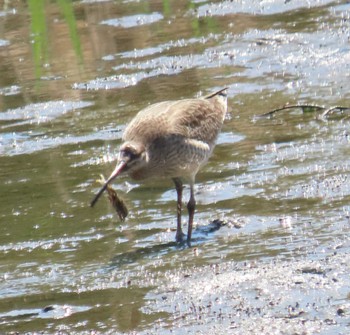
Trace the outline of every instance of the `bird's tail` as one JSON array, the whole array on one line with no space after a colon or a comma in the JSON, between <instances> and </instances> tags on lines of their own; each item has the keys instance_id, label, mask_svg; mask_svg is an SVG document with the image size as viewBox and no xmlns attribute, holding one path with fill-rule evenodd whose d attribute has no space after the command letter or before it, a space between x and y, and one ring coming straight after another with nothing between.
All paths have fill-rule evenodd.
<instances>
[{"instance_id":1,"label":"bird's tail","mask_svg":"<svg viewBox=\"0 0 350 335\"><path fill-rule=\"evenodd\" d=\"M228 88L226 87L220 90L203 97L205 99L209 99L214 97L218 95L226 98L227 96L227 90Z\"/></svg>"},{"instance_id":2,"label":"bird's tail","mask_svg":"<svg viewBox=\"0 0 350 335\"><path fill-rule=\"evenodd\" d=\"M224 88L214 93L208 95L203 98L206 99L211 99L215 107L215 111L222 114L222 121L224 121L227 111L227 89L229 88Z\"/></svg>"}]
</instances>

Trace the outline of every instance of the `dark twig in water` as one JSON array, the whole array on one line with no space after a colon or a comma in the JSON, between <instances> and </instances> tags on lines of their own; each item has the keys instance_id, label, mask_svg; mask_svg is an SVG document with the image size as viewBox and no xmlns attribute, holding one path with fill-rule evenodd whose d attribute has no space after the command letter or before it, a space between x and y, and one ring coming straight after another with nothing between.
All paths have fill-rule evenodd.
<instances>
[{"instance_id":1,"label":"dark twig in water","mask_svg":"<svg viewBox=\"0 0 350 335\"><path fill-rule=\"evenodd\" d=\"M321 114L321 118L327 117L325 116L328 114L330 114L336 111L338 111L342 112L350 109L350 107L336 106L332 106L334 107L331 107L327 109Z\"/></svg>"},{"instance_id":2,"label":"dark twig in water","mask_svg":"<svg viewBox=\"0 0 350 335\"><path fill-rule=\"evenodd\" d=\"M350 110L350 107L341 106L337 106L327 107L318 105L310 104L302 104L290 105L286 105L272 110L266 113L259 115L259 117L272 117L275 113L287 110L294 109L302 109L303 112L309 112L314 110L317 111L323 111L323 112L319 117L320 119L324 119L327 115L337 111L343 112L347 110Z\"/></svg>"},{"instance_id":3,"label":"dark twig in water","mask_svg":"<svg viewBox=\"0 0 350 335\"><path fill-rule=\"evenodd\" d=\"M305 104L289 105L287 103L287 105L274 109L268 112L261 115L259 116L262 117L269 117L274 115L275 113L291 109L302 109L303 111L307 109L325 110L326 108L323 106L309 104Z\"/></svg>"},{"instance_id":4,"label":"dark twig in water","mask_svg":"<svg viewBox=\"0 0 350 335\"><path fill-rule=\"evenodd\" d=\"M108 194L108 198L110 202L115 209L118 215L120 220L123 222L127 216L128 214L128 210L124 202L118 195L116 191L109 185L107 185L106 190ZM104 185L106 181L103 175L100 175L101 179L97 181L99 182L103 185Z\"/></svg>"}]
</instances>

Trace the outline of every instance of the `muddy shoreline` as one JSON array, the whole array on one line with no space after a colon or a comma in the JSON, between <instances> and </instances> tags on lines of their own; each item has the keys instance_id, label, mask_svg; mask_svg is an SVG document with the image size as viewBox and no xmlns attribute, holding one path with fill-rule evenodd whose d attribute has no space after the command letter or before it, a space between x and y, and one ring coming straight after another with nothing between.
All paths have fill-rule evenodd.
<instances>
[{"instance_id":1,"label":"muddy shoreline","mask_svg":"<svg viewBox=\"0 0 350 335\"><path fill-rule=\"evenodd\" d=\"M168 320L158 320L159 324L151 330L143 330L142 334L158 333L221 334L346 334L342 331L349 322L349 284L348 279L350 255L342 246L335 246L333 251L329 250L323 254L301 259L282 260L277 258L269 261L247 262L242 263L226 262L205 266L168 272L152 283L159 288L148 295L148 305L142 309L145 313L168 312Z\"/></svg>"}]
</instances>

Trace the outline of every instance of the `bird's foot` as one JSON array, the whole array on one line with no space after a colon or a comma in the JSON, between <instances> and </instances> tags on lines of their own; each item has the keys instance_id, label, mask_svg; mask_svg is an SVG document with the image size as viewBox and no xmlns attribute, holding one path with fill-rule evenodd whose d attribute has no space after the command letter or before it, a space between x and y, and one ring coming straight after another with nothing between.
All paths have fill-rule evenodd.
<instances>
[{"instance_id":1,"label":"bird's foot","mask_svg":"<svg viewBox=\"0 0 350 335\"><path fill-rule=\"evenodd\" d=\"M176 233L176 241L178 244L183 245L187 244L188 247L191 247L191 239L189 239L187 235L186 235L181 231Z\"/></svg>"},{"instance_id":2,"label":"bird's foot","mask_svg":"<svg viewBox=\"0 0 350 335\"><path fill-rule=\"evenodd\" d=\"M182 231L182 230L178 231L176 233L176 242L179 243L184 243L186 240L186 236Z\"/></svg>"}]
</instances>

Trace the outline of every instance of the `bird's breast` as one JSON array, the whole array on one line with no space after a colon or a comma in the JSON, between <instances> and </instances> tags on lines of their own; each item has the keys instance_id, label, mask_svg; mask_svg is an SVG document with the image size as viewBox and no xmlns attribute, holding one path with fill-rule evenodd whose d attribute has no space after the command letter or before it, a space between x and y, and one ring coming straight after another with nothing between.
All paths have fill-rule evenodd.
<instances>
[{"instance_id":1,"label":"bird's breast","mask_svg":"<svg viewBox=\"0 0 350 335\"><path fill-rule=\"evenodd\" d=\"M157 178L162 178L187 177L196 173L199 169L208 159L212 151L213 147L204 142L198 140L177 137L173 138L164 139L154 142L148 149L147 157L148 157L147 161L142 167L129 171L129 174L132 179L139 180Z\"/></svg>"}]
</instances>

